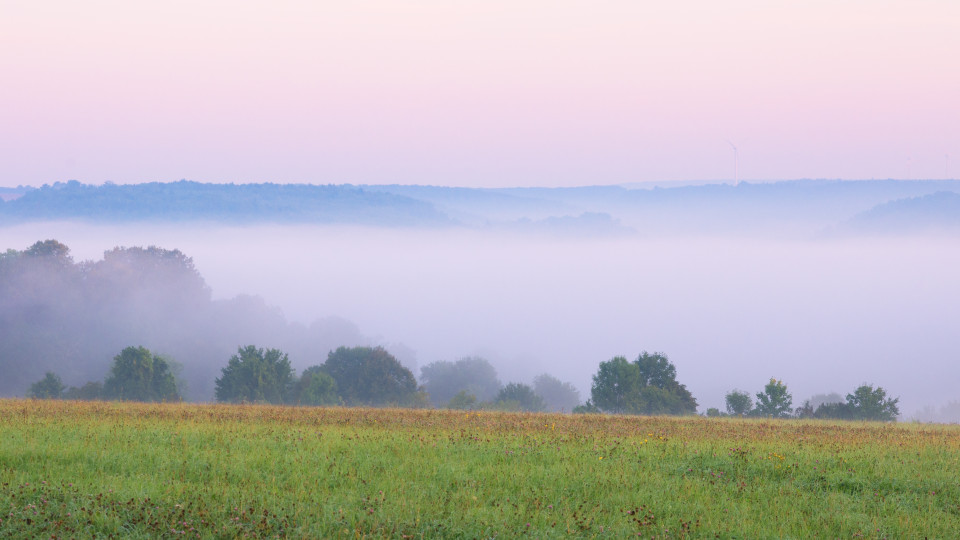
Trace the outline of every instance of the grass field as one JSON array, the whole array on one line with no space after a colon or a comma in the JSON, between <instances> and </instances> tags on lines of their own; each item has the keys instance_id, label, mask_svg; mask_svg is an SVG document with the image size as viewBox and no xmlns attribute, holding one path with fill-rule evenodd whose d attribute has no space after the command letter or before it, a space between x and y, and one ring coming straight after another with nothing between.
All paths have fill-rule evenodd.
<instances>
[{"instance_id":1,"label":"grass field","mask_svg":"<svg viewBox=\"0 0 960 540\"><path fill-rule=\"evenodd\" d=\"M2 400L0 404L0 537L145 537L399 537L689 537L758 538L821 537L952 538L960 532L960 427L685 418L456 412L452 411L75 402Z\"/></svg>"}]
</instances>

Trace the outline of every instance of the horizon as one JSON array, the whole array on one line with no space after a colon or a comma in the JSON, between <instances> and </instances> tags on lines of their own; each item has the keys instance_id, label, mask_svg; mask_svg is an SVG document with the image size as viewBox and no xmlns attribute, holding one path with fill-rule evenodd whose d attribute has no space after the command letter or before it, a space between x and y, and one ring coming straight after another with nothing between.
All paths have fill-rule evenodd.
<instances>
[{"instance_id":1,"label":"horizon","mask_svg":"<svg viewBox=\"0 0 960 540\"><path fill-rule=\"evenodd\" d=\"M152 184L174 184L180 182L186 182L209 185L287 185L357 187L389 187L393 186L462 189L492 190L531 189L561 189L607 187L621 187L625 189L665 188L676 187L692 187L712 185L727 185L735 187L732 179L651 180L635 182L613 183L577 184L561 186L513 185L490 186L474 185L454 185L415 183L366 183L362 184L310 182L293 180L285 182L252 180L243 182L223 181L211 181L182 178L175 180L150 180L123 182L104 181L99 183L82 181L76 179L56 180L35 184L0 185L0 189L10 190L25 189L37 189L75 182L92 187L103 187L108 185L129 186ZM738 184L753 185L804 182L921 182L956 182L959 178L948 178L794 178L772 179L740 179Z\"/></svg>"}]
</instances>

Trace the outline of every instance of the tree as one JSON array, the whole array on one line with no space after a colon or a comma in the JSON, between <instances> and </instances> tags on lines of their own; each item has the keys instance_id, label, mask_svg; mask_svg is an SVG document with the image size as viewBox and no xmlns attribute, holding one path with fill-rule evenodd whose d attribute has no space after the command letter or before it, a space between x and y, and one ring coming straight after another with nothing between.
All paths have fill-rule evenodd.
<instances>
[{"instance_id":1,"label":"tree","mask_svg":"<svg viewBox=\"0 0 960 540\"><path fill-rule=\"evenodd\" d=\"M478 357L464 357L455 362L439 361L428 364L420 369L422 385L429 394L435 406L441 406L447 403L457 394L462 391L471 394L484 401L493 399L501 387L495 368L485 359Z\"/></svg>"},{"instance_id":2,"label":"tree","mask_svg":"<svg viewBox=\"0 0 960 540\"><path fill-rule=\"evenodd\" d=\"M243 402L280 404L288 400L293 386L293 372L287 355L277 349L259 349L253 345L238 348L238 353L230 358L226 367L222 368L222 375L215 381L215 394L217 401L237 403Z\"/></svg>"},{"instance_id":3,"label":"tree","mask_svg":"<svg viewBox=\"0 0 960 540\"><path fill-rule=\"evenodd\" d=\"M863 384L852 393L845 397L854 419L881 421L895 421L899 414L899 410L897 404L900 398L890 399L886 397L886 391L881 387L875 388L871 385Z\"/></svg>"},{"instance_id":4,"label":"tree","mask_svg":"<svg viewBox=\"0 0 960 540\"><path fill-rule=\"evenodd\" d=\"M457 394L448 402L447 407L448 409L459 410L474 410L477 406L477 398L473 394L469 394L464 390L462 390Z\"/></svg>"},{"instance_id":5,"label":"tree","mask_svg":"<svg viewBox=\"0 0 960 540\"><path fill-rule=\"evenodd\" d=\"M597 374L593 378L594 383L591 392L592 403L603 411L625 414L671 414L676 415L696 413L697 403L685 386L676 381L676 369L666 356L660 352L651 354L643 351L634 362L627 361L625 357L619 356L600 364Z\"/></svg>"},{"instance_id":6,"label":"tree","mask_svg":"<svg viewBox=\"0 0 960 540\"><path fill-rule=\"evenodd\" d=\"M580 395L578 390L569 382L563 382L556 378L546 373L536 376L533 382L533 388L536 394L543 398L547 409L553 411L571 411L580 404Z\"/></svg>"},{"instance_id":7,"label":"tree","mask_svg":"<svg viewBox=\"0 0 960 540\"><path fill-rule=\"evenodd\" d=\"M69 400L78 400L87 401L98 400L103 397L103 384L100 382L88 382L79 388L72 386L63 393L63 398Z\"/></svg>"},{"instance_id":8,"label":"tree","mask_svg":"<svg viewBox=\"0 0 960 540\"><path fill-rule=\"evenodd\" d=\"M335 380L340 396L346 404L352 406L361 405L382 406L391 405L402 406L414 404L417 400L418 387L413 374L388 352L381 347L357 347L352 348L342 347L330 352L322 369Z\"/></svg>"},{"instance_id":9,"label":"tree","mask_svg":"<svg viewBox=\"0 0 960 540\"><path fill-rule=\"evenodd\" d=\"M28 393L28 397L39 399L61 399L65 388L59 376L51 372L46 372L44 378L32 384L29 389Z\"/></svg>"},{"instance_id":10,"label":"tree","mask_svg":"<svg viewBox=\"0 0 960 540\"><path fill-rule=\"evenodd\" d=\"M792 396L788 391L786 386L782 381L772 378L765 387L764 391L756 394L757 402L754 412L755 415L777 418L785 418L790 416L792 411Z\"/></svg>"},{"instance_id":11,"label":"tree","mask_svg":"<svg viewBox=\"0 0 960 540\"><path fill-rule=\"evenodd\" d=\"M23 252L24 256L35 258L45 258L52 261L56 261L60 264L67 265L72 264L73 260L70 251L69 247L55 240L49 239L44 241L38 241Z\"/></svg>"},{"instance_id":12,"label":"tree","mask_svg":"<svg viewBox=\"0 0 960 540\"><path fill-rule=\"evenodd\" d=\"M104 385L103 394L108 399L112 399L151 402L176 401L180 399L174 377L167 364L160 356L155 355L142 346L134 347L124 348L116 357Z\"/></svg>"},{"instance_id":13,"label":"tree","mask_svg":"<svg viewBox=\"0 0 960 540\"><path fill-rule=\"evenodd\" d=\"M600 363L597 373L593 377L593 385L591 389L591 398L593 405L604 411L616 414L634 413L638 409L639 394L641 386L639 368L622 356L618 356L608 361Z\"/></svg>"},{"instance_id":14,"label":"tree","mask_svg":"<svg viewBox=\"0 0 960 540\"><path fill-rule=\"evenodd\" d=\"M305 370L296 384L294 392L296 397L295 402L300 405L314 406L333 405L339 404L340 400L337 391L335 380L318 366L314 366Z\"/></svg>"},{"instance_id":15,"label":"tree","mask_svg":"<svg viewBox=\"0 0 960 540\"><path fill-rule=\"evenodd\" d=\"M165 360L143 347L127 347L114 357L110 372L103 384L103 395L108 399L118 399L122 401L179 401L180 395L177 391L177 384Z\"/></svg>"},{"instance_id":16,"label":"tree","mask_svg":"<svg viewBox=\"0 0 960 540\"><path fill-rule=\"evenodd\" d=\"M726 395L726 409L729 414L735 416L744 416L749 413L753 406L752 400L749 393L737 390L733 390Z\"/></svg>"},{"instance_id":17,"label":"tree","mask_svg":"<svg viewBox=\"0 0 960 540\"><path fill-rule=\"evenodd\" d=\"M828 419L851 420L856 418L855 412L849 404L845 402L835 403L834 402L822 403L810 414L810 407L807 407L807 402L806 402L797 415L805 418L810 417L820 419Z\"/></svg>"},{"instance_id":18,"label":"tree","mask_svg":"<svg viewBox=\"0 0 960 540\"><path fill-rule=\"evenodd\" d=\"M533 388L525 384L519 383L510 383L499 391L494 404L495 408L510 410L516 410L528 412L539 412L544 410L546 406L542 398L534 392Z\"/></svg>"}]
</instances>

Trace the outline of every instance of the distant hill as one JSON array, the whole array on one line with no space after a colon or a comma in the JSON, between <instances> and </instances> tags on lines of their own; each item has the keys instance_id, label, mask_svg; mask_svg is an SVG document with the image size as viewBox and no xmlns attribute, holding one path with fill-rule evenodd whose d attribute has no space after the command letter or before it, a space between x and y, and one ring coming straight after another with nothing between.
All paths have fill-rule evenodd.
<instances>
[{"instance_id":1,"label":"distant hill","mask_svg":"<svg viewBox=\"0 0 960 540\"><path fill-rule=\"evenodd\" d=\"M432 186L364 186L370 190L407 196L430 202L439 210L466 224L477 226L508 227L512 223L519 228L531 230L528 220L544 224L556 224L555 218L580 216L586 214L606 214L625 228L634 230L641 234L773 234L813 235L844 222L880 204L907 197L921 196L941 191L960 192L960 181L909 181L887 180L864 181L822 180L795 180L757 183L685 185L673 187L591 186L564 188L505 188L475 189Z\"/></svg>"},{"instance_id":2,"label":"distant hill","mask_svg":"<svg viewBox=\"0 0 960 540\"><path fill-rule=\"evenodd\" d=\"M865 212L859 214L844 224L843 229L858 232L895 233L934 232L960 232L960 193L944 191L922 196L900 199L881 204Z\"/></svg>"},{"instance_id":3,"label":"distant hill","mask_svg":"<svg viewBox=\"0 0 960 540\"><path fill-rule=\"evenodd\" d=\"M590 186L566 188L462 188L438 186L396 185L211 184L186 182L91 186L72 181L33 189L0 191L11 199L0 203L0 225L40 221L84 220L101 223L206 221L233 224L280 223L349 224L376 226L456 226L525 233L593 235L729 234L815 236L825 231L917 231L929 226L955 228L955 197L960 191L960 181L874 181L800 180L758 183L687 185L674 187Z\"/></svg>"},{"instance_id":4,"label":"distant hill","mask_svg":"<svg viewBox=\"0 0 960 540\"><path fill-rule=\"evenodd\" d=\"M271 184L207 184L185 181L170 183L156 183L92 186L70 181L29 191L18 198L0 205L0 223L10 223L52 220L80 220L98 222L186 221L198 220L232 223L341 223L392 226L423 225L446 225L450 220L429 203L400 195L372 192L354 186Z\"/></svg>"}]
</instances>

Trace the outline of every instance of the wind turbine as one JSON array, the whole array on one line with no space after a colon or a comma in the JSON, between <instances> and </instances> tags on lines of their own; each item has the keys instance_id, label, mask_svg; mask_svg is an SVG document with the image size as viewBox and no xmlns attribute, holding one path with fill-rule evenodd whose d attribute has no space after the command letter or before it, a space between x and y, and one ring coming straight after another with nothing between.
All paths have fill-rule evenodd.
<instances>
[{"instance_id":1,"label":"wind turbine","mask_svg":"<svg viewBox=\"0 0 960 540\"><path fill-rule=\"evenodd\" d=\"M734 152L735 178L734 176L735 183L735 187L738 186L739 181L738 180L738 149L736 145L732 142L730 140L726 140L733 150Z\"/></svg>"}]
</instances>

